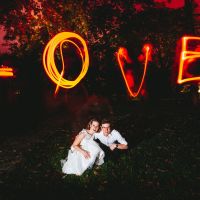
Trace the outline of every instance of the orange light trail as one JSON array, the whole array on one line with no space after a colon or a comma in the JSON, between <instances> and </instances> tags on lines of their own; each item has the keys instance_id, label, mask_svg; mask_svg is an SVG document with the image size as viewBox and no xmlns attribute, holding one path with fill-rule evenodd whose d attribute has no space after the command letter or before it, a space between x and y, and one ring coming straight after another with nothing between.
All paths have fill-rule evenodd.
<instances>
[{"instance_id":1,"label":"orange light trail","mask_svg":"<svg viewBox=\"0 0 200 200\"><path fill-rule=\"evenodd\" d=\"M134 90L130 88L133 87L134 83L134 77L131 78L130 76L129 69L127 74L124 69L124 64L122 60L124 59L127 63L131 63L130 58L129 58L127 49L123 47L120 47L117 53L117 60L121 70L121 72L123 76L126 86L131 97L135 97L134 98L138 96L142 88L146 74L147 67L150 55L150 45L146 44L143 47L143 49L145 53L145 57L144 68L142 78L139 86L137 90L136 91L132 91Z\"/></svg>"},{"instance_id":2,"label":"orange light trail","mask_svg":"<svg viewBox=\"0 0 200 200\"><path fill-rule=\"evenodd\" d=\"M182 38L182 47L180 57L179 69L178 74L177 83L180 84L187 82L196 81L200 81L200 76L196 76L196 77L193 76L184 78L183 74L187 74L187 72L185 68L188 64L199 58L200 60L200 51L188 51L187 48L188 40L199 40L200 42L200 37L187 36Z\"/></svg>"},{"instance_id":3,"label":"orange light trail","mask_svg":"<svg viewBox=\"0 0 200 200\"><path fill-rule=\"evenodd\" d=\"M3 66L0 68L0 77L13 77L14 76L13 71L13 69L9 67Z\"/></svg>"},{"instance_id":4,"label":"orange light trail","mask_svg":"<svg viewBox=\"0 0 200 200\"><path fill-rule=\"evenodd\" d=\"M57 94L59 87L67 88L68 89L72 88L78 84L86 74L88 70L89 64L89 55L87 46L85 41L82 37L75 33L71 32L61 32L54 36L47 44L43 53L43 64L45 71L52 81L57 85L56 87L55 94ZM81 56L82 63L82 67L81 71L79 75L74 81L66 80L63 76L65 72L65 68L62 50L63 49L62 47L65 42L70 43L76 47L80 56ZM60 48L60 51L62 63L62 69L61 73L58 71L55 63L54 56L56 48L59 44ZM82 46L81 47L72 40L70 39L72 38L76 38L74 39L79 40Z\"/></svg>"}]
</instances>

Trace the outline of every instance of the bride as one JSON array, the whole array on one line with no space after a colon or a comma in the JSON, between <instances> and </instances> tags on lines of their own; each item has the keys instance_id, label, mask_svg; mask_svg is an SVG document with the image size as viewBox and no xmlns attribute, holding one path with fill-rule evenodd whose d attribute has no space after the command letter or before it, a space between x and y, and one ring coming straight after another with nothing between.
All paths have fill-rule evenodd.
<instances>
[{"instance_id":1,"label":"bride","mask_svg":"<svg viewBox=\"0 0 200 200\"><path fill-rule=\"evenodd\" d=\"M94 133L98 131L99 127L99 122L95 119L93 119L89 121L89 122L86 129L83 129L76 137L72 145L70 150L69 150L67 159L63 164L62 168L62 172L66 174L71 174L82 175L86 169L91 168L94 164L98 165L102 165L104 162L104 156L105 156L104 152L97 143L93 140L94 138Z\"/></svg>"}]
</instances>

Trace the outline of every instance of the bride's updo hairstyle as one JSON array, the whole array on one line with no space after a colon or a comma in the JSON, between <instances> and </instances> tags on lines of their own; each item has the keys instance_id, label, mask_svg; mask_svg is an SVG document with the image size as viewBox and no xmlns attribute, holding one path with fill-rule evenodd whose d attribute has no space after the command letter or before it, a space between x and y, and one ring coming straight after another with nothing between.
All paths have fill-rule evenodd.
<instances>
[{"instance_id":1,"label":"bride's updo hairstyle","mask_svg":"<svg viewBox=\"0 0 200 200\"><path fill-rule=\"evenodd\" d=\"M99 120L95 119L97 118L92 118L88 123L86 127L86 129L88 129L89 130L91 126L91 124L95 121L99 123Z\"/></svg>"}]
</instances>

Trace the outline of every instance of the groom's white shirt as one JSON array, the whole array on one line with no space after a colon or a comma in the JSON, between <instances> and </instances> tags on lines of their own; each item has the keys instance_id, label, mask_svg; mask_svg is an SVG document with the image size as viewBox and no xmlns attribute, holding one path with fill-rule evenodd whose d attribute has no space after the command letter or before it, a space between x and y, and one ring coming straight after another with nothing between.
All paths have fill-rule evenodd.
<instances>
[{"instance_id":1,"label":"groom's white shirt","mask_svg":"<svg viewBox=\"0 0 200 200\"><path fill-rule=\"evenodd\" d=\"M101 143L102 143L107 146L109 146L117 141L118 143L127 145L128 144L127 142L121 135L117 130L113 129L110 134L107 135L109 136L105 136L101 130L99 133L95 133L94 135L94 139L99 139Z\"/></svg>"}]
</instances>

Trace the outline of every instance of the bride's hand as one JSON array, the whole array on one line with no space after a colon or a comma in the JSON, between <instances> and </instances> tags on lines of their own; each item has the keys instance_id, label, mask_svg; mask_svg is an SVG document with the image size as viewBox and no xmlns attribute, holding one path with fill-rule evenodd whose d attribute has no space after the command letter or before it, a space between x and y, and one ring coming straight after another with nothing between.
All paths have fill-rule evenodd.
<instances>
[{"instance_id":1,"label":"bride's hand","mask_svg":"<svg viewBox=\"0 0 200 200\"><path fill-rule=\"evenodd\" d=\"M90 153L89 152L84 150L83 153L84 157L87 159L91 158L90 157Z\"/></svg>"}]
</instances>

